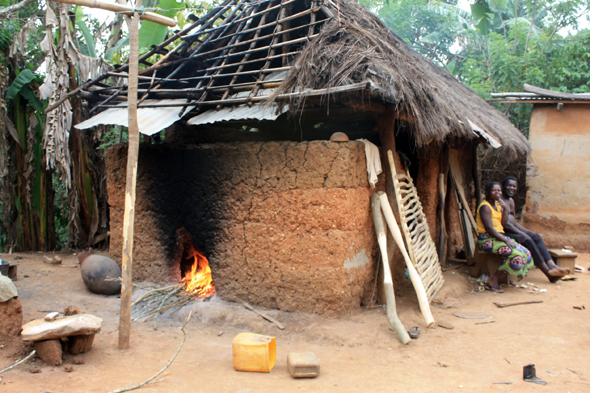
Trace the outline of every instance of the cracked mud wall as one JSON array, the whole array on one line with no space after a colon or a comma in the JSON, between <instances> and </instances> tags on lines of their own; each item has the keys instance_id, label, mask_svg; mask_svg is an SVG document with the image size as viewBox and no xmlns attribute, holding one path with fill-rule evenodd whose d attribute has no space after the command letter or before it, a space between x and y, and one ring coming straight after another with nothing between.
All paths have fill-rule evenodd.
<instances>
[{"instance_id":1,"label":"cracked mud wall","mask_svg":"<svg viewBox=\"0 0 590 393\"><path fill-rule=\"evenodd\" d=\"M248 302L265 307L336 315L360 306L363 299L370 295L376 252L376 244L370 209L370 191L367 180L364 145L358 142L339 143L324 141L308 142L256 142L186 146L144 145L140 147L138 172L133 271L134 279L160 282L179 280L179 270L170 265L174 249L176 229L183 227L191 234L194 245L209 258L218 295L225 299ZM108 150L107 167L111 233L110 254L117 261L121 260L126 159L126 145L117 145Z\"/></svg>"}]
</instances>

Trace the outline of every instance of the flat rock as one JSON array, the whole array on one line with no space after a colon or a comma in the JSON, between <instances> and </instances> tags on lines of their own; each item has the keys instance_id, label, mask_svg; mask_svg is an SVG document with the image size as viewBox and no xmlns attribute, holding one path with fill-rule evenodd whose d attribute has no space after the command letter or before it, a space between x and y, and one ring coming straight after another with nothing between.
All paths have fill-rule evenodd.
<instances>
[{"instance_id":1,"label":"flat rock","mask_svg":"<svg viewBox=\"0 0 590 393\"><path fill-rule=\"evenodd\" d=\"M101 330L102 318L88 314L79 314L57 319L54 321L34 320L24 325L21 335L22 339L26 341L37 341L55 339L71 336L98 334Z\"/></svg>"}]
</instances>

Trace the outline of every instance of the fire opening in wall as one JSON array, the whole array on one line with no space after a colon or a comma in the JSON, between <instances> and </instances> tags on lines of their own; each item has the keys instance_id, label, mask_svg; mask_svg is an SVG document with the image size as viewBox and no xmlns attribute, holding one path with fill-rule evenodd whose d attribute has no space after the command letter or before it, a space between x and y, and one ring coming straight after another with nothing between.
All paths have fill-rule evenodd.
<instances>
[{"instance_id":1,"label":"fire opening in wall","mask_svg":"<svg viewBox=\"0 0 590 393\"><path fill-rule=\"evenodd\" d=\"M207 258L195 249L193 245L190 243L184 248L182 259L180 263L181 275L182 277L181 281L184 285L185 291L190 294L195 294L199 297L210 297L214 295L215 291L215 287L212 278L211 268L210 267Z\"/></svg>"}]
</instances>

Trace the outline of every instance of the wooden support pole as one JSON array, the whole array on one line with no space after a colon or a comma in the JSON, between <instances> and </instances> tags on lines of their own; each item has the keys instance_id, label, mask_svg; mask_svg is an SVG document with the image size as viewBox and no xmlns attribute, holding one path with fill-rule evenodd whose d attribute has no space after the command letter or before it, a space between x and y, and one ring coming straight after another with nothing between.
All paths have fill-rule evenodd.
<instances>
[{"instance_id":1,"label":"wooden support pole","mask_svg":"<svg viewBox=\"0 0 590 393\"><path fill-rule=\"evenodd\" d=\"M473 149L473 177L475 186L476 208L482 203L483 199L481 185L481 180L479 164L478 149L478 144L476 144Z\"/></svg>"},{"instance_id":2,"label":"wooden support pole","mask_svg":"<svg viewBox=\"0 0 590 393\"><path fill-rule=\"evenodd\" d=\"M446 187L445 182L445 174L440 172L438 179L438 187L439 199L438 212L440 223L439 243L438 252L439 259L440 263L444 265L444 261L446 260L447 250L447 236L445 219L444 215L445 209Z\"/></svg>"},{"instance_id":3,"label":"wooden support pole","mask_svg":"<svg viewBox=\"0 0 590 393\"><path fill-rule=\"evenodd\" d=\"M401 342L404 344L410 343L410 337L402 323L397 315L393 283L387 250L387 245L385 227L383 222L381 208L379 198L376 193L371 196L371 206L374 224L382 257L383 273L383 282L386 299L387 312L387 316L389 324L389 328L395 331L398 335Z\"/></svg>"},{"instance_id":4,"label":"wooden support pole","mask_svg":"<svg viewBox=\"0 0 590 393\"><path fill-rule=\"evenodd\" d=\"M130 52L129 56L128 107L128 130L129 136L124 219L123 234L122 270L121 302L118 349L129 349L131 316L133 244L135 205L135 196L139 141L139 130L137 114L137 106L139 42L138 34L140 18L171 27L177 26L175 20L154 13L146 12L138 13L134 8L117 4L105 3L98 0L55 0L62 3L78 5L125 13L124 17L129 29L129 38ZM136 7L141 8L141 0L137 0ZM99 78L106 78L109 74L104 74ZM82 88L87 89L90 84L85 84ZM75 94L81 90L76 91L69 94Z\"/></svg>"},{"instance_id":5,"label":"wooden support pole","mask_svg":"<svg viewBox=\"0 0 590 393\"><path fill-rule=\"evenodd\" d=\"M131 307L132 284L133 245L136 187L136 181L139 145L139 130L137 114L138 63L138 40L139 14L135 12L130 22L129 17L125 18L129 26L129 42L130 46L129 67L128 122L128 131L129 135L125 201L125 206L123 230L122 273L121 302L118 349L128 349L130 341Z\"/></svg>"},{"instance_id":6,"label":"wooden support pole","mask_svg":"<svg viewBox=\"0 0 590 393\"><path fill-rule=\"evenodd\" d=\"M382 210L389 228L392 232L392 236L399 248L405 260L407 269L410 275L410 278L415 289L418 299L420 308L428 328L435 325L435 321L430 310L428 298L421 279L412 263L408 254L400 231L386 194L381 191L376 194L378 194Z\"/></svg>"},{"instance_id":7,"label":"wooden support pole","mask_svg":"<svg viewBox=\"0 0 590 393\"><path fill-rule=\"evenodd\" d=\"M52 0L57 2L69 4L78 5L94 8L97 8L110 11L123 13L133 14L134 9L133 7L112 3L108 3L97 0ZM139 16L143 19L167 26L171 27L175 27L177 24L175 20L152 12L144 12Z\"/></svg>"}]
</instances>

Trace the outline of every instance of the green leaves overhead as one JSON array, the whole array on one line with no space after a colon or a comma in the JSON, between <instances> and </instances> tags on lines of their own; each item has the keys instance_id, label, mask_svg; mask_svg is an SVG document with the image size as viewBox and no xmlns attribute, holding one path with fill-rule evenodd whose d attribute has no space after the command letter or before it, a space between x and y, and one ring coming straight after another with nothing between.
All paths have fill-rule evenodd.
<instances>
[{"instance_id":1,"label":"green leaves overhead","mask_svg":"<svg viewBox=\"0 0 590 393\"><path fill-rule=\"evenodd\" d=\"M119 53L121 49L128 46L129 44L129 36L122 38L111 48L107 51L105 55L105 59L111 61L114 57L115 55Z\"/></svg>"},{"instance_id":2,"label":"green leaves overhead","mask_svg":"<svg viewBox=\"0 0 590 393\"><path fill-rule=\"evenodd\" d=\"M94 38L84 20L84 15L82 7L78 5L75 9L75 21L77 26L81 32L84 38L86 46L85 45L85 49L82 45L80 49L84 55L85 55L97 58L95 47Z\"/></svg>"},{"instance_id":3,"label":"green leaves overhead","mask_svg":"<svg viewBox=\"0 0 590 393\"><path fill-rule=\"evenodd\" d=\"M154 45L158 45L164 41L168 32L168 27L149 21L143 20L139 32L139 47L140 51L151 48ZM178 8L184 7L184 3L173 0L160 0L156 7L167 11L157 12L158 14L172 18L178 13Z\"/></svg>"},{"instance_id":4,"label":"green leaves overhead","mask_svg":"<svg viewBox=\"0 0 590 393\"><path fill-rule=\"evenodd\" d=\"M507 0L489 0L488 4L489 4L490 9L494 12L506 12L508 8L508 5L509 1Z\"/></svg>"},{"instance_id":5,"label":"green leaves overhead","mask_svg":"<svg viewBox=\"0 0 590 393\"><path fill-rule=\"evenodd\" d=\"M490 92L521 91L524 83L554 90L573 92L590 92L590 30L575 31L581 16L590 15L590 0L469 0L470 12L465 11L453 1L417 0L360 0L360 2L379 15L386 24L416 50L433 61L443 66L462 82L484 98L490 98ZM504 108L513 123L526 134L530 118L530 106L517 104Z\"/></svg>"},{"instance_id":6,"label":"green leaves overhead","mask_svg":"<svg viewBox=\"0 0 590 393\"><path fill-rule=\"evenodd\" d=\"M30 69L26 69L21 72L17 76L7 91L6 96L6 100L13 100L20 91L26 86L36 78L36 76Z\"/></svg>"},{"instance_id":7,"label":"green leaves overhead","mask_svg":"<svg viewBox=\"0 0 590 393\"><path fill-rule=\"evenodd\" d=\"M493 30L494 14L485 0L479 0L475 3L471 4L471 8L472 16L477 28L478 32L482 35L486 35Z\"/></svg>"}]
</instances>

